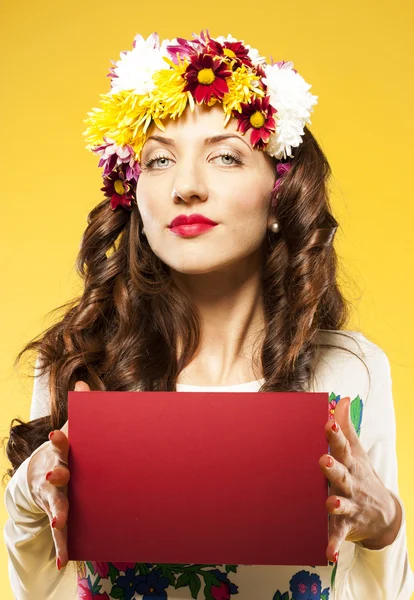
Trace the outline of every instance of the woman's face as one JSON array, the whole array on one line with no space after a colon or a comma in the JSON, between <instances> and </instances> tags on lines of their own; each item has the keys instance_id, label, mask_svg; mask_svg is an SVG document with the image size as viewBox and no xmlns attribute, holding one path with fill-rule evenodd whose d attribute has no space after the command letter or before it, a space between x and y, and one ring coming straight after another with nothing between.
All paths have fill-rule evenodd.
<instances>
[{"instance_id":1,"label":"woman's face","mask_svg":"<svg viewBox=\"0 0 414 600\"><path fill-rule=\"evenodd\" d=\"M199 274L211 272L248 261L257 261L262 249L267 227L275 220L271 213L270 195L276 176L274 161L262 150L252 149L249 132L244 137L236 131L237 121L232 118L224 129L224 113L220 104L209 107L197 104L193 113L187 108L179 119L165 121L165 132L160 131L155 125L151 125L141 156L141 172L137 186L137 202L148 243L155 254L173 270L183 274ZM190 215L195 213L204 216L218 224L199 234L185 237L170 229L170 222L179 215ZM226 139L206 140L213 136L231 136Z\"/></svg>"}]
</instances>

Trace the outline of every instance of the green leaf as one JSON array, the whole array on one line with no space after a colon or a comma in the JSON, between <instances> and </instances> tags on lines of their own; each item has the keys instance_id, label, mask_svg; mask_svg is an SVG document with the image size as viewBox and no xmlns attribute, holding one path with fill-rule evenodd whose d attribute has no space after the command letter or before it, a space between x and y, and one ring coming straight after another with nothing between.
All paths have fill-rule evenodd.
<instances>
[{"instance_id":1,"label":"green leaf","mask_svg":"<svg viewBox=\"0 0 414 600\"><path fill-rule=\"evenodd\" d=\"M181 587L188 586L190 578L190 574L187 572L185 572L180 575L176 583L176 589L180 588Z\"/></svg>"},{"instance_id":2,"label":"green leaf","mask_svg":"<svg viewBox=\"0 0 414 600\"><path fill-rule=\"evenodd\" d=\"M355 429L358 436L360 435L360 428L362 420L363 408L363 404L362 399L358 396L351 402L350 409L351 419Z\"/></svg>"},{"instance_id":3,"label":"green leaf","mask_svg":"<svg viewBox=\"0 0 414 600\"><path fill-rule=\"evenodd\" d=\"M196 574L192 573L190 575L189 585L191 593L193 599L197 599L199 590L200 590L201 586L201 582L199 578Z\"/></svg>"},{"instance_id":4,"label":"green leaf","mask_svg":"<svg viewBox=\"0 0 414 600\"><path fill-rule=\"evenodd\" d=\"M101 579L99 575L98 575L91 589L92 595L99 595L100 591L102 587L102 584L98 585L98 584L100 580Z\"/></svg>"},{"instance_id":5,"label":"green leaf","mask_svg":"<svg viewBox=\"0 0 414 600\"><path fill-rule=\"evenodd\" d=\"M116 568L114 566L112 563L109 563L109 576L112 584L114 584L115 581L118 576L120 571Z\"/></svg>"},{"instance_id":6,"label":"green leaf","mask_svg":"<svg viewBox=\"0 0 414 600\"><path fill-rule=\"evenodd\" d=\"M150 570L148 566L144 563L137 563L136 567L135 565L135 570L139 570L138 571L140 575L148 575L150 572ZM137 568L138 566L138 569Z\"/></svg>"},{"instance_id":7,"label":"green leaf","mask_svg":"<svg viewBox=\"0 0 414 600\"><path fill-rule=\"evenodd\" d=\"M86 561L86 563L88 567L88 569L92 572L90 573L95 574L95 572L92 562L88 561Z\"/></svg>"},{"instance_id":8,"label":"green leaf","mask_svg":"<svg viewBox=\"0 0 414 600\"><path fill-rule=\"evenodd\" d=\"M176 581L175 575L174 574L169 567L165 564L161 564L160 563L159 568L161 568L162 574L163 576L168 578L171 586L175 587Z\"/></svg>"},{"instance_id":9,"label":"green leaf","mask_svg":"<svg viewBox=\"0 0 414 600\"><path fill-rule=\"evenodd\" d=\"M335 578L336 576L337 567L338 563L335 563L335 565L332 571L331 578L331 588L334 589Z\"/></svg>"},{"instance_id":10,"label":"green leaf","mask_svg":"<svg viewBox=\"0 0 414 600\"><path fill-rule=\"evenodd\" d=\"M289 594L290 593L286 592L282 594L278 589L274 595L272 600L289 600Z\"/></svg>"},{"instance_id":11,"label":"green leaf","mask_svg":"<svg viewBox=\"0 0 414 600\"><path fill-rule=\"evenodd\" d=\"M237 573L237 569L238 565L227 565L226 564L225 569L227 573L232 572Z\"/></svg>"},{"instance_id":12,"label":"green leaf","mask_svg":"<svg viewBox=\"0 0 414 600\"><path fill-rule=\"evenodd\" d=\"M114 585L111 590L110 595L113 598L120 600L124 600L124 592L123 588L117 587L119 586Z\"/></svg>"},{"instance_id":13,"label":"green leaf","mask_svg":"<svg viewBox=\"0 0 414 600\"><path fill-rule=\"evenodd\" d=\"M205 580L205 585L204 590L205 600L215 600L211 593L211 589L212 585L211 580L207 579L209 580Z\"/></svg>"},{"instance_id":14,"label":"green leaf","mask_svg":"<svg viewBox=\"0 0 414 600\"><path fill-rule=\"evenodd\" d=\"M333 399L334 401L337 395L335 393L331 392L329 396L329 402L333 401Z\"/></svg>"},{"instance_id":15,"label":"green leaf","mask_svg":"<svg viewBox=\"0 0 414 600\"><path fill-rule=\"evenodd\" d=\"M207 580L212 583L211 584L215 586L220 587L221 583L221 581L214 575L210 572L206 571L204 575L206 581Z\"/></svg>"}]
</instances>

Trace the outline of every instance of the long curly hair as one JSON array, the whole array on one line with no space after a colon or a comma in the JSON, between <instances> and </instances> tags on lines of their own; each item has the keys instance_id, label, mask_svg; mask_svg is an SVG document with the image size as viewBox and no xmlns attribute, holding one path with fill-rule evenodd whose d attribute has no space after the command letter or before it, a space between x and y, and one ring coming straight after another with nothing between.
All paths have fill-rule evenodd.
<instances>
[{"instance_id":1,"label":"long curly hair","mask_svg":"<svg viewBox=\"0 0 414 600\"><path fill-rule=\"evenodd\" d=\"M36 351L39 361L39 376L49 372L50 415L27 422L12 419L6 452L12 466L5 474L12 477L19 465L40 445L47 440L50 430L62 428L68 417L67 396L77 380L86 381L92 390L130 391L139 388L143 391L174 391L179 374L191 361L200 343L200 318L187 293L171 280L168 266L154 254L141 230L141 220L136 202L131 211L111 209L107 197L89 213L75 269L84 280L83 294L51 312L64 309L63 317L23 347L16 357L15 367L25 352ZM323 151L310 131L305 126L302 144L296 149L291 168L271 198L274 213L280 225L280 234L266 233L262 279L265 325L263 341L253 361L254 372L259 368L265 380L259 391L304 391L314 372L314 360L318 346L333 346L318 343L317 334L320 330L342 330L349 319L349 302L345 300L337 284L337 255L332 243L338 224L331 212L328 189L331 168Z\"/></svg>"}]
</instances>

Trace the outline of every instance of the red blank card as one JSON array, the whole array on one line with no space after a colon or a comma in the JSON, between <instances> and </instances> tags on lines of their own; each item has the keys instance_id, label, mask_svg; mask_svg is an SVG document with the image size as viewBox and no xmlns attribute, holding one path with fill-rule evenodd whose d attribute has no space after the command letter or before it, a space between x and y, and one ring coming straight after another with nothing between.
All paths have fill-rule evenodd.
<instances>
[{"instance_id":1,"label":"red blank card","mask_svg":"<svg viewBox=\"0 0 414 600\"><path fill-rule=\"evenodd\" d=\"M69 468L72 475L69 484L68 546L69 560L91 560L109 562L126 562L269 565L327 565L328 515L325 504L328 493L328 483L319 466L319 457L329 450L324 430L328 415L328 392L73 392L68 394Z\"/></svg>"}]
</instances>

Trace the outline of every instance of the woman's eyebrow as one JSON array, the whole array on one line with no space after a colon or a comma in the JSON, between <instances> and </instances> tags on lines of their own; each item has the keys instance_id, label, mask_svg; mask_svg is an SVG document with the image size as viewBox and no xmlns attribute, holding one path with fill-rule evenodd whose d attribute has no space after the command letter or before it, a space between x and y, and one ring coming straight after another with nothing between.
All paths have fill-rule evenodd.
<instances>
[{"instance_id":1,"label":"woman's eyebrow","mask_svg":"<svg viewBox=\"0 0 414 600\"><path fill-rule=\"evenodd\" d=\"M215 136L209 137L204 139L204 145L210 145L222 141L226 139L233 138L237 139L241 141L251 150L249 144L241 137L237 135L231 134L221 134ZM148 137L146 141L154 140L169 146L174 146L175 144L173 139L162 136L154 135Z\"/></svg>"}]
</instances>

